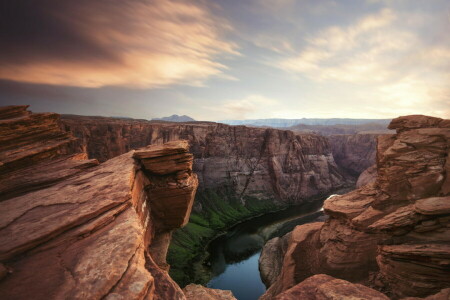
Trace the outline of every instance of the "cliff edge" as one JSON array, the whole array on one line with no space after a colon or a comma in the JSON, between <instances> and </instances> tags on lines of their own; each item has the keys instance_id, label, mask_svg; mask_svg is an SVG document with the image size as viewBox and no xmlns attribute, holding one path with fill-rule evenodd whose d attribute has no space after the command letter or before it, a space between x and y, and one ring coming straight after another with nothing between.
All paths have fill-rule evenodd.
<instances>
[{"instance_id":1,"label":"cliff edge","mask_svg":"<svg viewBox=\"0 0 450 300\"><path fill-rule=\"evenodd\" d=\"M301 282L316 274L325 274L356 283L361 283L383 292L394 300L406 297L424 297L437 293L442 289L450 287L450 141L450 120L418 115L401 117L393 120L388 129L396 129L396 134L379 136L377 148L377 165L378 173L376 181L347 194L332 197L325 201L324 210L329 217L326 222L308 224L299 226L290 234L287 247L277 246L276 240L270 244L270 248L263 250L263 255L272 253L276 247L283 250L284 255L281 268L274 280L274 274L267 274L271 286L261 299L271 299L279 295L276 299L293 299L306 284ZM316 298L312 297L304 299L336 299L334 298ZM443 291L439 295L448 295L448 291ZM288 290L296 293L289 296ZM324 284L330 280L325 278Z\"/></svg>"},{"instance_id":2,"label":"cliff edge","mask_svg":"<svg viewBox=\"0 0 450 300\"><path fill-rule=\"evenodd\" d=\"M167 273L169 267L165 260L172 230L187 224L198 183L197 177L192 171L193 156L188 151L188 144L184 141L175 141L157 146L152 146L128 152L99 165L95 160L85 160L85 155L70 153L70 144L74 138L68 133L60 130L59 116L55 114L32 114L26 110L26 106L14 106L0 109L0 159L1 191L0 214L0 298L5 299L185 299L184 293Z\"/></svg>"}]
</instances>

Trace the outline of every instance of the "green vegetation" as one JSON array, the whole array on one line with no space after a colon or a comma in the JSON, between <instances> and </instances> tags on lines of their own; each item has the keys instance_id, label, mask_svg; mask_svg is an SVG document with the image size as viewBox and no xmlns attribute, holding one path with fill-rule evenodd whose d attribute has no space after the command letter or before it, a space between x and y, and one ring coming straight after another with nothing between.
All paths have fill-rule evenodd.
<instances>
[{"instance_id":1,"label":"green vegetation","mask_svg":"<svg viewBox=\"0 0 450 300\"><path fill-rule=\"evenodd\" d=\"M168 255L168 262L171 266L170 273L171 277L182 287L189 283L205 283L210 279L210 275L201 263L207 258L206 246L210 241L230 227L249 218L265 213L283 208L281 205L276 205L274 200L263 200L248 196L244 196L242 203L236 196L225 189L221 190L206 189L197 193L196 201L200 202L202 206L201 213L192 212L189 223L183 228L177 230L173 235Z\"/></svg>"}]
</instances>

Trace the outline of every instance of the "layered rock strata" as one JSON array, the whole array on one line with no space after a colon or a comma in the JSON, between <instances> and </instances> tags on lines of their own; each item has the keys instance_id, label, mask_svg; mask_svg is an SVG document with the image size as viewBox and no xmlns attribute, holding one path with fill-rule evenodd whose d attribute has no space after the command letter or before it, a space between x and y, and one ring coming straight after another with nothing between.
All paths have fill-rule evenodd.
<instances>
[{"instance_id":1,"label":"layered rock strata","mask_svg":"<svg viewBox=\"0 0 450 300\"><path fill-rule=\"evenodd\" d=\"M385 292L394 299L410 296L423 297L437 293L442 289L450 287L450 172L450 121L426 116L407 116L394 119L388 127L397 131L394 135L382 136L378 137L377 154L377 163L378 175L376 182L362 187L345 195L332 197L325 201L324 211L330 218L325 222L298 226L291 234L278 277L263 297L268 300L289 289L312 275L323 273L342 279L369 284Z\"/></svg>"},{"instance_id":2,"label":"layered rock strata","mask_svg":"<svg viewBox=\"0 0 450 300\"><path fill-rule=\"evenodd\" d=\"M70 148L63 148L74 139L67 133L59 130L57 114L40 114L34 116L26 111L26 107L2 108L0 138L3 142L1 152L3 173L11 176L2 178L0 186L7 194L0 203L0 299L185 299L184 293L168 275L165 257L169 243L171 231L187 223L198 184L197 176L192 172L192 155L188 153L188 142L177 141L154 147L149 147L126 153L99 165L92 161L82 161L83 155L70 154ZM13 159L4 153L14 153ZM23 190L14 192L12 187ZM18 145L14 146L14 138ZM39 172L43 178L38 178Z\"/></svg>"},{"instance_id":3,"label":"layered rock strata","mask_svg":"<svg viewBox=\"0 0 450 300\"><path fill-rule=\"evenodd\" d=\"M87 160L86 153L73 153L72 148L77 140L69 133L60 129L60 119L58 114L46 113L33 114L27 110L28 106L9 106L0 108L0 201L49 186L83 172L93 166L99 165L96 159Z\"/></svg>"},{"instance_id":4,"label":"layered rock strata","mask_svg":"<svg viewBox=\"0 0 450 300\"><path fill-rule=\"evenodd\" d=\"M194 158L194 171L199 175L200 190L227 187L239 197L246 195L262 198L276 199L282 202L293 202L300 203L303 199L324 194L347 183L340 169L335 164L328 141L325 137L311 134L298 134L285 130L256 128L241 126L232 126L216 123L200 122L184 124L138 120L127 120L97 117L64 116L63 121L65 129L74 133L81 141L75 148L86 152L90 157L104 161L133 149L150 144L159 144L172 140L183 139L189 141Z\"/></svg>"}]
</instances>

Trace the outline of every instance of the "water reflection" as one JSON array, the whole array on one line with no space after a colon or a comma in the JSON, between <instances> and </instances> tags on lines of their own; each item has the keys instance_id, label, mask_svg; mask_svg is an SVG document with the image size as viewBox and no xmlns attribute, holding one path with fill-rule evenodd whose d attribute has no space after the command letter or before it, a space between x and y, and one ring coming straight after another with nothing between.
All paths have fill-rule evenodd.
<instances>
[{"instance_id":1,"label":"water reflection","mask_svg":"<svg viewBox=\"0 0 450 300\"><path fill-rule=\"evenodd\" d=\"M236 298L240 300L254 300L264 293L265 287L260 278L258 266L258 261L262 247L269 239L286 234L298 225L314 221L323 216L321 210L322 202L300 205L279 212L271 213L258 217L240 224L229 230L225 235L220 237L211 243L208 249L210 256L208 263L214 278L208 283L208 287L221 289L232 290Z\"/></svg>"}]
</instances>

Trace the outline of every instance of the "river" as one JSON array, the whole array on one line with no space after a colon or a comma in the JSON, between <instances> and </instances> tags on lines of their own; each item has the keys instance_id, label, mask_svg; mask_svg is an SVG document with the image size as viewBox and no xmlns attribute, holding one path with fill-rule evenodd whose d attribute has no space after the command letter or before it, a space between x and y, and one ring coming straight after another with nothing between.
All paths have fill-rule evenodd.
<instances>
[{"instance_id":1,"label":"river","mask_svg":"<svg viewBox=\"0 0 450 300\"><path fill-rule=\"evenodd\" d=\"M321 209L323 201L315 201L317 202L297 206L293 206L281 211L266 214L241 223L230 229L227 233L211 242L208 248L209 256L207 263L211 269L213 277L207 284L207 287L226 290L231 290L238 300L253 300L257 299L265 292L266 288L261 280L258 265L258 261L262 247L269 239L286 234L290 231L297 225L308 223L324 217Z\"/></svg>"}]
</instances>

